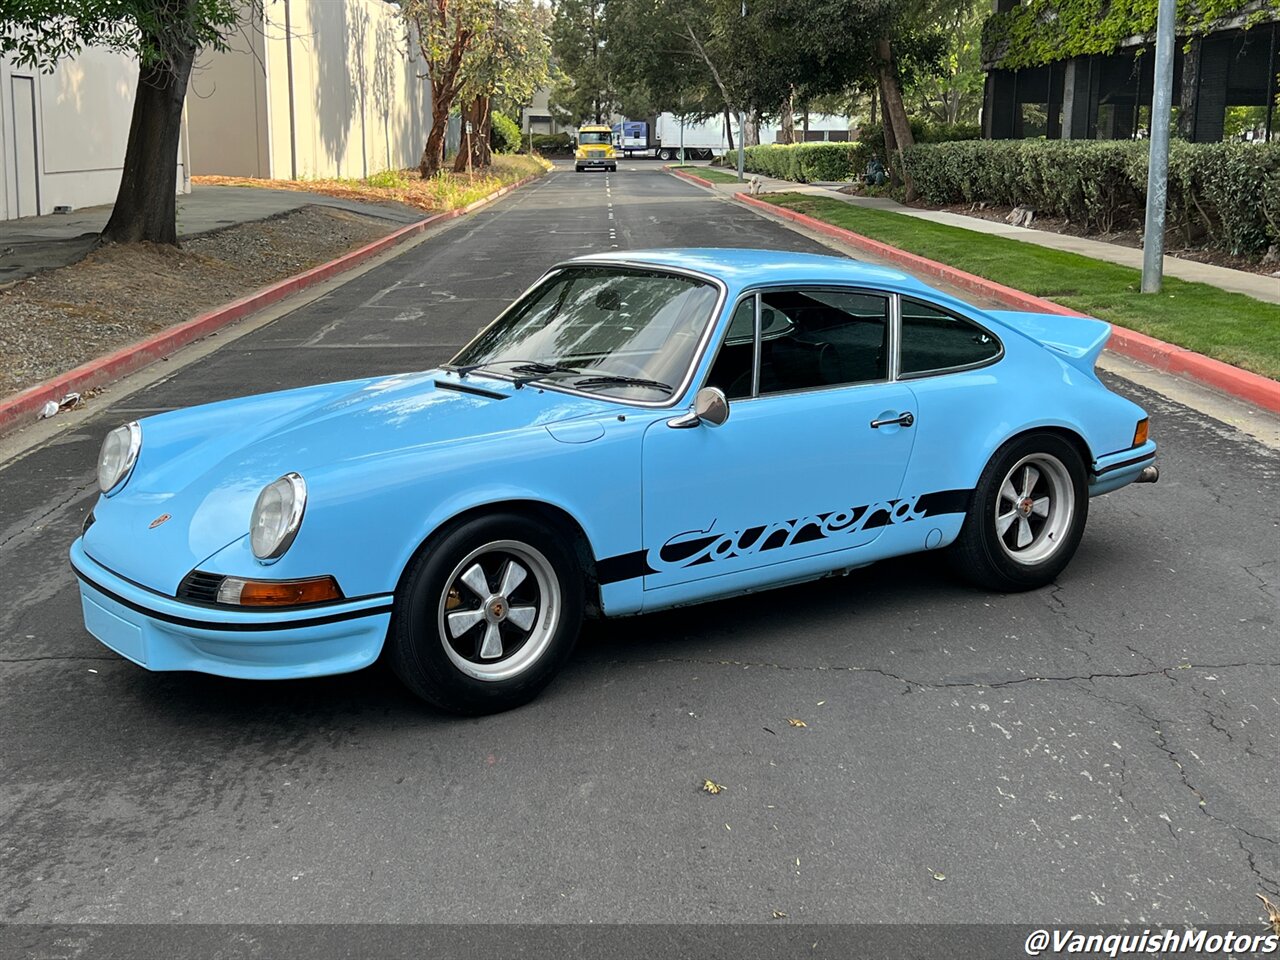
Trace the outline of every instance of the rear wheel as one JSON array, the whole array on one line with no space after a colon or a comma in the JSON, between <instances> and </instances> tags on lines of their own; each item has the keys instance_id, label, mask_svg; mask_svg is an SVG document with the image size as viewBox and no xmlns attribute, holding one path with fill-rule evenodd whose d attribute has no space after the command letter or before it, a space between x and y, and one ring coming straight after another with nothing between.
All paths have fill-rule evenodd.
<instances>
[{"instance_id":1,"label":"rear wheel","mask_svg":"<svg viewBox=\"0 0 1280 960\"><path fill-rule=\"evenodd\" d=\"M566 539L536 520L510 513L477 518L445 531L432 540L407 572L396 597L390 640L392 668L411 690L439 708L462 714L494 713L529 702L548 684L572 650L582 621L583 585L578 566L564 545Z\"/></svg>"},{"instance_id":2,"label":"rear wheel","mask_svg":"<svg viewBox=\"0 0 1280 960\"><path fill-rule=\"evenodd\" d=\"M1087 479L1084 462L1074 445L1056 434L1035 434L1017 438L1004 445L989 462L976 488L960 535L949 551L953 566L966 578L984 587L1009 592L1038 588L1052 582L1068 564L1079 544L1086 524L1088 508Z\"/></svg>"}]
</instances>

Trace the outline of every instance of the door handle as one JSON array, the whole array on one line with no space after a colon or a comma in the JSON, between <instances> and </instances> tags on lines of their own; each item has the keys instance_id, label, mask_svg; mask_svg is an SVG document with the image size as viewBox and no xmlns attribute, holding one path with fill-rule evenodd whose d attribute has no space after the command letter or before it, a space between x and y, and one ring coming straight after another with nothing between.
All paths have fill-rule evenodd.
<instances>
[{"instance_id":1,"label":"door handle","mask_svg":"<svg viewBox=\"0 0 1280 960\"><path fill-rule=\"evenodd\" d=\"M896 425L904 427L912 427L915 418L911 412L905 412L895 418L878 419L870 421L870 427L874 429L890 425Z\"/></svg>"}]
</instances>

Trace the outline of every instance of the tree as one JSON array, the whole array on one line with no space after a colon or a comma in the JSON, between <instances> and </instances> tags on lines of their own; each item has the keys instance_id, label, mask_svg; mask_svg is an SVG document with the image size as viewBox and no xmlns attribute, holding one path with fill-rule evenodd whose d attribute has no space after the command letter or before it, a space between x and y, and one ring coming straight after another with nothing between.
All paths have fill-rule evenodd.
<instances>
[{"instance_id":1,"label":"tree","mask_svg":"<svg viewBox=\"0 0 1280 960\"><path fill-rule=\"evenodd\" d=\"M553 113L563 122L573 125L604 122L612 111L615 99L610 83L608 57L604 39L604 4L598 0L556 0L550 30L552 55L555 63L554 84L549 102Z\"/></svg>"},{"instance_id":2,"label":"tree","mask_svg":"<svg viewBox=\"0 0 1280 960\"><path fill-rule=\"evenodd\" d=\"M984 86L985 75L981 61L981 41L982 25L991 8L988 0L969 0L941 10L934 25L939 32L944 50L934 70L926 71L912 82L907 83L909 100L918 105L920 111L940 123L977 123Z\"/></svg>"},{"instance_id":3,"label":"tree","mask_svg":"<svg viewBox=\"0 0 1280 960\"><path fill-rule=\"evenodd\" d=\"M225 40L250 4L249 0L10 0L5 5L3 29L0 33L0 54L11 54L20 65L51 71L59 60L74 56L87 46L98 46L138 58L139 75L119 189L112 213L101 237L107 241L177 244L176 217L177 164L183 107L192 64L201 49L225 50Z\"/></svg>"},{"instance_id":4,"label":"tree","mask_svg":"<svg viewBox=\"0 0 1280 960\"><path fill-rule=\"evenodd\" d=\"M431 124L419 167L422 178L432 177L443 168L445 156L445 136L449 115L466 79L463 69L465 59L492 21L492 5L490 0L401 0L401 11L416 38L425 63L432 96Z\"/></svg>"},{"instance_id":5,"label":"tree","mask_svg":"<svg viewBox=\"0 0 1280 960\"><path fill-rule=\"evenodd\" d=\"M534 0L492 0L491 20L464 61L460 72L463 78L458 94L464 105L462 113L464 123L471 123L471 131L455 161L454 171L466 170L469 160L471 167L483 167L491 163L490 134L492 100L499 97L509 102L527 102L549 79L550 46L547 36L551 18L549 10Z\"/></svg>"}]
</instances>

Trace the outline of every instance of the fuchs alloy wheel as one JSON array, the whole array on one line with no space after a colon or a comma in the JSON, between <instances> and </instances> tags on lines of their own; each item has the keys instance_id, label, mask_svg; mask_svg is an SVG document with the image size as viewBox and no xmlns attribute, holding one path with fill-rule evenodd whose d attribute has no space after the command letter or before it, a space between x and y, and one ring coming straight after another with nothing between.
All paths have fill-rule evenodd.
<instances>
[{"instance_id":1,"label":"fuchs alloy wheel","mask_svg":"<svg viewBox=\"0 0 1280 960\"><path fill-rule=\"evenodd\" d=\"M517 515L492 515L471 520L441 532L430 541L405 576L397 595L389 641L392 667L411 690L442 709L465 714L492 713L518 706L533 698L549 683L573 648L582 620L583 588L580 566L571 555L562 536L535 519Z\"/></svg>"},{"instance_id":2,"label":"fuchs alloy wheel","mask_svg":"<svg viewBox=\"0 0 1280 960\"><path fill-rule=\"evenodd\" d=\"M1004 591L1029 590L1052 582L1068 564L1079 544L1087 521L1088 495L1085 465L1075 446L1057 434L1035 434L1013 439L999 450L988 464L976 488L960 536L950 550L952 562L962 575L982 586Z\"/></svg>"}]
</instances>

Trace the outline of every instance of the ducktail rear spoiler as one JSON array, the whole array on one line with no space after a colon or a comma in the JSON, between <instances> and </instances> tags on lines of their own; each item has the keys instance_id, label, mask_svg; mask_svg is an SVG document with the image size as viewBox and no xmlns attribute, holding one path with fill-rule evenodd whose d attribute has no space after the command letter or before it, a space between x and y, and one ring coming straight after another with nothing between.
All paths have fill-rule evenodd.
<instances>
[{"instance_id":1,"label":"ducktail rear spoiler","mask_svg":"<svg viewBox=\"0 0 1280 960\"><path fill-rule=\"evenodd\" d=\"M1061 356L1075 367L1092 375L1095 365L1111 334L1111 325L1098 319L1084 317L1009 311L989 311L990 315L1002 323L1034 339Z\"/></svg>"}]
</instances>

